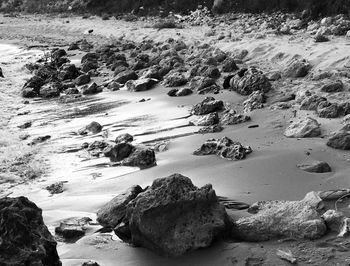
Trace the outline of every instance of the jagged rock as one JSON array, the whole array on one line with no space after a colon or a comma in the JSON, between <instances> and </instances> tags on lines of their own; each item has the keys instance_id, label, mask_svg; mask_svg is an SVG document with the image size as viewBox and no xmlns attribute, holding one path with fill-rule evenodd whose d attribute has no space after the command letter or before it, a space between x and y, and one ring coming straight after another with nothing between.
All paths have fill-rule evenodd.
<instances>
[{"instance_id":1,"label":"jagged rock","mask_svg":"<svg viewBox=\"0 0 350 266\"><path fill-rule=\"evenodd\" d=\"M213 112L213 113L208 114L201 117L196 120L191 122L193 124L197 126L211 126L219 123L219 117L217 112Z\"/></svg>"},{"instance_id":2,"label":"jagged rock","mask_svg":"<svg viewBox=\"0 0 350 266\"><path fill-rule=\"evenodd\" d=\"M89 61L96 62L99 58L99 57L97 53L93 53L89 52L90 53L86 53L81 59L81 64L85 64L84 63Z\"/></svg>"},{"instance_id":3,"label":"jagged rock","mask_svg":"<svg viewBox=\"0 0 350 266\"><path fill-rule=\"evenodd\" d=\"M316 111L318 116L322 118L337 118L342 115L342 111L343 111L342 107L336 103L331 103L327 101L323 101L317 106L317 110Z\"/></svg>"},{"instance_id":4,"label":"jagged rock","mask_svg":"<svg viewBox=\"0 0 350 266\"><path fill-rule=\"evenodd\" d=\"M327 84L321 87L321 91L323 92L332 93L336 92L340 92L344 90L344 86L342 82L341 81L337 81L329 84Z\"/></svg>"},{"instance_id":5,"label":"jagged rock","mask_svg":"<svg viewBox=\"0 0 350 266\"><path fill-rule=\"evenodd\" d=\"M87 74L83 74L79 76L75 79L75 82L74 80L75 85L79 86L87 84L91 81L90 75Z\"/></svg>"},{"instance_id":6,"label":"jagged rock","mask_svg":"<svg viewBox=\"0 0 350 266\"><path fill-rule=\"evenodd\" d=\"M22 96L26 98L30 98L38 96L40 89L45 83L45 81L41 78L38 76L34 76L28 80L24 85L22 91Z\"/></svg>"},{"instance_id":7,"label":"jagged rock","mask_svg":"<svg viewBox=\"0 0 350 266\"><path fill-rule=\"evenodd\" d=\"M304 77L308 74L312 67L310 63L306 60L300 59L296 59L292 61L287 68L284 73L285 76L289 78L300 78Z\"/></svg>"},{"instance_id":8,"label":"jagged rock","mask_svg":"<svg viewBox=\"0 0 350 266\"><path fill-rule=\"evenodd\" d=\"M331 168L328 163L321 161L311 161L313 162L308 162L301 164L297 165L297 167L304 171L312 173L325 173L333 171L331 169Z\"/></svg>"},{"instance_id":9,"label":"jagged rock","mask_svg":"<svg viewBox=\"0 0 350 266\"><path fill-rule=\"evenodd\" d=\"M77 239L85 235L86 227L89 223L89 222L93 220L87 217L82 217L84 218L71 218L61 221L59 226L55 228L55 232L63 237L67 240L73 239Z\"/></svg>"},{"instance_id":10,"label":"jagged rock","mask_svg":"<svg viewBox=\"0 0 350 266\"><path fill-rule=\"evenodd\" d=\"M135 199L143 190L139 185L135 185L123 193L115 197L109 202L105 205L100 208L97 213L97 220L101 225L105 227L114 228L121 223L123 219L126 215L127 206L131 200Z\"/></svg>"},{"instance_id":11,"label":"jagged rock","mask_svg":"<svg viewBox=\"0 0 350 266\"><path fill-rule=\"evenodd\" d=\"M55 194L59 194L64 192L64 183L66 182L61 181L59 182L57 182L46 187L46 191L47 189L52 195Z\"/></svg>"},{"instance_id":12,"label":"jagged rock","mask_svg":"<svg viewBox=\"0 0 350 266\"><path fill-rule=\"evenodd\" d=\"M247 241L265 241L276 238L284 237L297 238L316 239L321 237L325 234L327 229L325 224L318 211L323 201L313 192L310 192L302 201L264 201L253 204L247 211L255 215L238 219L233 227L232 236Z\"/></svg>"},{"instance_id":13,"label":"jagged rock","mask_svg":"<svg viewBox=\"0 0 350 266\"><path fill-rule=\"evenodd\" d=\"M252 92L257 91L268 92L271 88L271 84L266 76L261 71L254 67L251 67L247 69L242 69L240 70L233 76L229 79L229 88L243 95L250 95Z\"/></svg>"},{"instance_id":14,"label":"jagged rock","mask_svg":"<svg viewBox=\"0 0 350 266\"><path fill-rule=\"evenodd\" d=\"M327 145L327 146L331 147L335 149L346 150L350 150L350 132L346 132L342 131L337 133L328 140Z\"/></svg>"},{"instance_id":15,"label":"jagged rock","mask_svg":"<svg viewBox=\"0 0 350 266\"><path fill-rule=\"evenodd\" d=\"M138 76L135 71L131 70L126 70L116 75L114 81L119 83L124 84L128 81L131 80L137 80L138 78Z\"/></svg>"},{"instance_id":16,"label":"jagged rock","mask_svg":"<svg viewBox=\"0 0 350 266\"><path fill-rule=\"evenodd\" d=\"M293 123L286 129L284 134L286 137L293 138L300 138L317 137L321 135L321 131L320 124L315 119L308 117L306 119L297 121Z\"/></svg>"},{"instance_id":17,"label":"jagged rock","mask_svg":"<svg viewBox=\"0 0 350 266\"><path fill-rule=\"evenodd\" d=\"M199 134L202 134L215 133L223 131L224 128L220 125L216 124L218 125L209 126L205 127L203 127L200 129L198 131Z\"/></svg>"},{"instance_id":18,"label":"jagged rock","mask_svg":"<svg viewBox=\"0 0 350 266\"><path fill-rule=\"evenodd\" d=\"M120 135L116 137L115 142L115 143L119 144L117 143L128 143L133 141L134 140L133 136L127 133Z\"/></svg>"},{"instance_id":19,"label":"jagged rock","mask_svg":"<svg viewBox=\"0 0 350 266\"><path fill-rule=\"evenodd\" d=\"M24 197L12 198L5 197L0 199L0 265L6 266L23 265L61 266L56 249L56 242L43 222L42 211L35 204Z\"/></svg>"},{"instance_id":20,"label":"jagged rock","mask_svg":"<svg viewBox=\"0 0 350 266\"><path fill-rule=\"evenodd\" d=\"M220 122L223 125L234 125L250 121L251 120L250 116L249 116L242 114L237 114L236 111L231 109L224 112L221 117Z\"/></svg>"},{"instance_id":21,"label":"jagged rock","mask_svg":"<svg viewBox=\"0 0 350 266\"><path fill-rule=\"evenodd\" d=\"M128 157L132 152L134 148L132 145L124 142L116 144L117 145L107 147L103 152L106 157L110 158L111 162L118 162Z\"/></svg>"},{"instance_id":22,"label":"jagged rock","mask_svg":"<svg viewBox=\"0 0 350 266\"><path fill-rule=\"evenodd\" d=\"M301 102L301 106L300 109L303 110L317 110L318 105L322 102L327 102L327 99L324 97L322 97L317 95L313 95L305 99Z\"/></svg>"},{"instance_id":23,"label":"jagged rock","mask_svg":"<svg viewBox=\"0 0 350 266\"><path fill-rule=\"evenodd\" d=\"M168 177L154 180L153 185L141 193L127 205L126 215L121 223L114 230L117 235L126 241L136 245L145 247L166 256L179 256L189 251L201 248L207 247L217 238L223 235L229 228L231 224L224 207L218 201L218 199L211 185L207 185L199 189L193 185L190 179L179 174L175 174Z\"/></svg>"},{"instance_id":24,"label":"jagged rock","mask_svg":"<svg viewBox=\"0 0 350 266\"><path fill-rule=\"evenodd\" d=\"M138 167L142 169L148 168L152 167L156 165L156 159L154 150L149 148L144 148L136 147L130 155L126 158L120 162L120 165L125 166Z\"/></svg>"},{"instance_id":25,"label":"jagged rock","mask_svg":"<svg viewBox=\"0 0 350 266\"><path fill-rule=\"evenodd\" d=\"M226 58L223 63L222 70L224 72L233 72L239 69L235 62L236 61L232 58Z\"/></svg>"},{"instance_id":26,"label":"jagged rock","mask_svg":"<svg viewBox=\"0 0 350 266\"><path fill-rule=\"evenodd\" d=\"M210 139L205 142L200 148L193 153L195 155L209 155L216 154L216 155L229 160L240 160L245 159L248 154L252 153L252 151L251 147L247 146L242 146L241 143L232 140L226 137L217 140L215 139Z\"/></svg>"},{"instance_id":27,"label":"jagged rock","mask_svg":"<svg viewBox=\"0 0 350 266\"><path fill-rule=\"evenodd\" d=\"M101 86L98 86L95 82L89 85L86 85L81 88L81 91L83 95L87 95L96 94L102 92L103 90Z\"/></svg>"},{"instance_id":28,"label":"jagged rock","mask_svg":"<svg viewBox=\"0 0 350 266\"><path fill-rule=\"evenodd\" d=\"M90 131L92 134L96 134L101 132L103 127L97 122L94 121L92 122L86 126L82 128L78 131L79 135L85 135L89 133Z\"/></svg>"},{"instance_id":29,"label":"jagged rock","mask_svg":"<svg viewBox=\"0 0 350 266\"><path fill-rule=\"evenodd\" d=\"M256 109L262 109L264 106L265 101L266 103L266 97L264 93L264 92L259 91L255 91L250 95L248 99L243 102L244 112L248 113Z\"/></svg>"},{"instance_id":30,"label":"jagged rock","mask_svg":"<svg viewBox=\"0 0 350 266\"><path fill-rule=\"evenodd\" d=\"M331 232L335 232L338 233L338 237L344 237L349 235L350 233L350 229L349 225L350 223L350 219L345 216L342 212L334 210L327 210L322 216L325 222L327 227Z\"/></svg>"},{"instance_id":31,"label":"jagged rock","mask_svg":"<svg viewBox=\"0 0 350 266\"><path fill-rule=\"evenodd\" d=\"M215 100L215 98L211 97L206 97L203 101L195 105L192 110L192 114L197 115L203 115L218 111L221 111L224 107L224 105L222 101Z\"/></svg>"},{"instance_id":32,"label":"jagged rock","mask_svg":"<svg viewBox=\"0 0 350 266\"><path fill-rule=\"evenodd\" d=\"M74 64L66 64L62 66L58 74L58 76L61 81L69 80L73 80L77 78L80 74L79 70L78 70Z\"/></svg>"},{"instance_id":33,"label":"jagged rock","mask_svg":"<svg viewBox=\"0 0 350 266\"><path fill-rule=\"evenodd\" d=\"M154 79L147 78L143 79L140 79L135 81L131 80L127 81L125 85L129 91L133 91L136 92L150 90L154 85L158 83L158 80Z\"/></svg>"},{"instance_id":34,"label":"jagged rock","mask_svg":"<svg viewBox=\"0 0 350 266\"><path fill-rule=\"evenodd\" d=\"M46 98L51 98L58 97L60 96L61 86L62 88L61 84L53 83L49 83L44 85L40 88L40 93L39 91L40 96Z\"/></svg>"},{"instance_id":35,"label":"jagged rock","mask_svg":"<svg viewBox=\"0 0 350 266\"><path fill-rule=\"evenodd\" d=\"M182 74L178 72L172 72L174 73L169 73L165 78L163 84L164 86L169 87L176 87L185 85L188 81L188 79Z\"/></svg>"}]
</instances>

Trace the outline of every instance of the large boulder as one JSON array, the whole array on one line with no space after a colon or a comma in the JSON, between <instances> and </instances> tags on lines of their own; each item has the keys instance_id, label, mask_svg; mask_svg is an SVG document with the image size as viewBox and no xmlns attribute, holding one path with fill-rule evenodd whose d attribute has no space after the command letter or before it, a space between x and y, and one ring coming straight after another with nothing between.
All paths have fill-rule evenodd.
<instances>
[{"instance_id":1,"label":"large boulder","mask_svg":"<svg viewBox=\"0 0 350 266\"><path fill-rule=\"evenodd\" d=\"M340 131L330 138L327 143L327 146L331 147L335 149L346 150L350 150L350 132L346 131Z\"/></svg>"},{"instance_id":2,"label":"large boulder","mask_svg":"<svg viewBox=\"0 0 350 266\"><path fill-rule=\"evenodd\" d=\"M233 77L230 78L229 83L229 87L240 94L245 95L250 95L252 92L257 91L268 92L271 88L271 84L268 79L263 73L263 72L254 67L251 67L247 69L242 69L236 73Z\"/></svg>"},{"instance_id":3,"label":"large boulder","mask_svg":"<svg viewBox=\"0 0 350 266\"><path fill-rule=\"evenodd\" d=\"M320 125L315 119L308 117L306 119L294 122L286 129L284 135L289 138L300 138L317 137L321 135L321 130Z\"/></svg>"},{"instance_id":4,"label":"large boulder","mask_svg":"<svg viewBox=\"0 0 350 266\"><path fill-rule=\"evenodd\" d=\"M224 104L223 101L219 100L215 100L215 98L211 97L206 97L203 101L195 105L192 110L192 114L197 115L203 115L218 111L220 111L224 108Z\"/></svg>"},{"instance_id":5,"label":"large boulder","mask_svg":"<svg viewBox=\"0 0 350 266\"><path fill-rule=\"evenodd\" d=\"M247 211L255 215L247 217L241 218L235 222L233 229L232 236L247 241L265 241L276 238L297 238L316 239L321 237L326 233L327 229L326 225L319 212L319 209L322 205L322 200L314 192L310 192L302 201L264 201L253 204Z\"/></svg>"},{"instance_id":6,"label":"large boulder","mask_svg":"<svg viewBox=\"0 0 350 266\"><path fill-rule=\"evenodd\" d=\"M212 155L214 154L223 158L230 160L241 160L245 159L248 154L252 153L252 150L250 146L242 146L242 144L236 141L232 141L232 140L226 137L221 138L217 140L218 139L210 139L205 142L200 148L196 150L193 154L198 156L205 155Z\"/></svg>"},{"instance_id":7,"label":"large boulder","mask_svg":"<svg viewBox=\"0 0 350 266\"><path fill-rule=\"evenodd\" d=\"M126 214L127 205L131 200L135 199L137 195L144 191L139 185L135 185L123 193L118 195L105 205L98 210L97 215L97 220L102 226L110 228L114 228L122 222Z\"/></svg>"},{"instance_id":8,"label":"large boulder","mask_svg":"<svg viewBox=\"0 0 350 266\"><path fill-rule=\"evenodd\" d=\"M318 116L322 118L337 118L341 116L343 112L343 110L342 106L336 103L331 103L327 101L323 101L317 106L317 110L316 111Z\"/></svg>"},{"instance_id":9,"label":"large boulder","mask_svg":"<svg viewBox=\"0 0 350 266\"><path fill-rule=\"evenodd\" d=\"M124 142L116 144L117 145L107 147L103 152L106 157L110 158L111 162L118 162L128 157L132 152L134 148L131 144Z\"/></svg>"},{"instance_id":10,"label":"large boulder","mask_svg":"<svg viewBox=\"0 0 350 266\"><path fill-rule=\"evenodd\" d=\"M56 248L57 243L56 242L43 222L42 210L35 205L35 204L24 197L12 198L5 197L0 199L0 265L6 266L23 265L59 266L61 265Z\"/></svg>"},{"instance_id":11,"label":"large boulder","mask_svg":"<svg viewBox=\"0 0 350 266\"><path fill-rule=\"evenodd\" d=\"M207 247L217 238L227 232L231 225L230 220L225 210L224 206L220 204L214 190L211 185L207 185L201 188L194 186L189 178L188 178L177 173L165 178L156 179L151 186L128 203L126 209L126 214L122 222L114 229L115 233L125 241L130 242L136 245L145 247L163 255L170 256L178 256L192 250Z\"/></svg>"}]
</instances>

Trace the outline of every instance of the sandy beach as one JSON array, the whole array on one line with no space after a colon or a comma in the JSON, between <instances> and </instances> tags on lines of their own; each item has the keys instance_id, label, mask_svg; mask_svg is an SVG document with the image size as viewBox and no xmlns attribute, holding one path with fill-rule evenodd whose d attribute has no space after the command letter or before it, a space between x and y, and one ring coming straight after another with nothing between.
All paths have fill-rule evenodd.
<instances>
[{"instance_id":1,"label":"sandy beach","mask_svg":"<svg viewBox=\"0 0 350 266\"><path fill-rule=\"evenodd\" d=\"M292 35L275 35L268 31L244 33L228 22L218 23L215 27L215 35L207 36L212 26L186 26L181 29L166 29L158 30L151 27L153 20L129 22L113 19L105 21L98 17L83 18L76 16L20 15L14 18L1 15L0 20L0 65L6 77L0 80L1 114L1 124L0 135L11 153L31 149L33 166L42 170L41 177L24 181L14 173L0 175L0 196L26 196L43 210L43 218L51 233L55 236L55 228L62 220L72 217L90 217L94 222L90 224L84 236L75 243L68 243L59 238L57 250L63 265L80 265L89 259L103 265L289 265L275 255L277 249L288 249L301 258L297 265L349 265L349 250L340 252L339 245L349 248L348 239L334 240L331 235L316 241L297 240L293 241L270 241L259 243L219 241L209 248L192 252L180 258L172 259L161 257L144 248L136 248L121 241L113 232L101 233L96 231L102 227L96 222L96 212L107 202L133 185L150 186L154 179L178 173L189 177L198 188L211 183L217 195L236 201L252 204L258 201L283 200L301 200L309 191L325 191L350 187L350 152L331 148L325 144L330 136L344 126L340 117L335 119L317 117L314 111L300 110L296 101L287 109L275 108L277 99L286 94L297 94L307 90L315 92L331 79L315 79L319 73L350 71L345 66L350 60L350 38L343 36L332 36L330 42L316 43L308 32L299 31ZM66 48L72 43L84 38L96 47L118 40L165 42L169 38L184 41L188 47L196 47L205 43L229 54L239 54L243 49L249 52L239 63L239 67L255 65L266 74L285 70L296 55L309 61L312 66L311 74L303 79L282 78L272 82L272 89L266 93L267 101L262 109L253 110L250 114L251 121L235 125L228 125L220 133L198 134L199 127L191 124L195 116L190 114L192 107L210 95L241 112L247 97L229 90L222 90L217 94L194 94L184 97L168 97L169 88L159 84L149 91L131 92L124 87L117 91L104 90L100 93L66 101L59 98L48 99L32 98L27 105L20 94L23 85L32 75L23 65L33 63L53 48ZM167 148L156 153L157 166L146 169L124 166L112 167L105 156L95 157L80 147L85 143L104 140L113 141L118 135L128 133L134 136L134 144L150 147L160 143ZM194 156L193 152L208 139L217 139L225 136L251 147L253 151L245 160L235 161L225 160L217 156ZM315 117L321 126L321 136L310 138L287 138L283 133L291 123L307 117ZM332 172L317 174L303 171L295 166L308 160L326 161L332 167ZM346 76L336 76L344 83L344 90L336 93L321 93L334 102L349 102L349 72ZM75 133L94 120L103 126L103 132L94 135L82 136ZM111 78L112 72L102 65L98 70L100 75L92 78L94 83L102 84ZM85 51L68 51L67 57L80 68ZM63 193L51 195L45 188L58 181L65 181ZM50 134L50 139L34 148L28 148L26 143L34 138ZM237 218L251 215L244 210L227 210L230 215ZM218 40L218 36L229 32L232 37ZM17 127L29 121L32 127L21 129ZM23 141L18 136L28 133L28 139ZM344 208L344 213L350 214L349 208ZM324 247L319 243L332 243ZM222 76L218 82L221 86L223 80ZM92 34L86 34L92 28Z\"/></svg>"}]
</instances>

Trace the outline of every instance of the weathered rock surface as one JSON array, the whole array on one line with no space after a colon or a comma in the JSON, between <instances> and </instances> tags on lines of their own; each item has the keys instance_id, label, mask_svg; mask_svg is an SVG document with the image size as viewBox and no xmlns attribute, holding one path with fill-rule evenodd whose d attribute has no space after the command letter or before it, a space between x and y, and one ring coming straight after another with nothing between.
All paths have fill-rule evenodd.
<instances>
[{"instance_id":1,"label":"weathered rock surface","mask_svg":"<svg viewBox=\"0 0 350 266\"><path fill-rule=\"evenodd\" d=\"M74 81L77 86L85 85L86 84L90 82L91 80L90 75L86 74L83 74L79 76L74 80L76 81Z\"/></svg>"},{"instance_id":2,"label":"weathered rock surface","mask_svg":"<svg viewBox=\"0 0 350 266\"><path fill-rule=\"evenodd\" d=\"M191 122L192 123L197 126L211 126L219 123L219 117L217 112L213 112L213 113L208 114L198 118L198 119Z\"/></svg>"},{"instance_id":3,"label":"weathered rock surface","mask_svg":"<svg viewBox=\"0 0 350 266\"><path fill-rule=\"evenodd\" d=\"M325 222L328 229L332 232L336 232L338 235L338 237L346 237L350 235L350 218L346 217L342 212L334 210L327 210L322 216Z\"/></svg>"},{"instance_id":4,"label":"weathered rock surface","mask_svg":"<svg viewBox=\"0 0 350 266\"><path fill-rule=\"evenodd\" d=\"M155 153L153 149L147 148L136 147L130 155L126 158L120 162L120 165L125 166L139 167L139 168L143 169L155 166L156 164L156 160Z\"/></svg>"},{"instance_id":5,"label":"weathered rock surface","mask_svg":"<svg viewBox=\"0 0 350 266\"><path fill-rule=\"evenodd\" d=\"M206 97L202 102L195 105L192 110L192 114L197 115L203 115L218 111L221 111L224 107L224 105L222 101L215 100L215 98L211 97Z\"/></svg>"},{"instance_id":6,"label":"weathered rock surface","mask_svg":"<svg viewBox=\"0 0 350 266\"><path fill-rule=\"evenodd\" d=\"M252 92L257 91L268 92L271 88L271 84L266 76L261 71L256 68L252 67L251 67L247 69L242 69L240 70L230 79L229 84L231 89L243 95L250 95Z\"/></svg>"},{"instance_id":7,"label":"weathered rock surface","mask_svg":"<svg viewBox=\"0 0 350 266\"><path fill-rule=\"evenodd\" d=\"M126 209L126 215L121 223L115 229L115 233L125 241L141 246L145 247L163 255L170 256L178 256L195 249L207 247L217 238L227 231L231 224L226 212L224 206L220 204L214 190L211 185L207 185L199 189L193 185L190 179L179 174L175 174L165 178L156 179L151 186L128 203Z\"/></svg>"},{"instance_id":8,"label":"weathered rock surface","mask_svg":"<svg viewBox=\"0 0 350 266\"><path fill-rule=\"evenodd\" d=\"M132 152L134 148L132 145L124 142L116 144L117 145L107 147L103 152L106 157L110 158L111 162L118 162L128 157Z\"/></svg>"},{"instance_id":9,"label":"weathered rock surface","mask_svg":"<svg viewBox=\"0 0 350 266\"><path fill-rule=\"evenodd\" d=\"M96 134L101 132L102 130L102 126L97 122L94 121L92 122L85 127L82 128L77 132L81 135L85 135L89 133L90 131L92 134Z\"/></svg>"},{"instance_id":10,"label":"weathered rock surface","mask_svg":"<svg viewBox=\"0 0 350 266\"><path fill-rule=\"evenodd\" d=\"M340 81L336 81L338 82L332 82L334 83L327 84L321 87L321 91L324 92L331 93L340 92L344 90L344 84Z\"/></svg>"},{"instance_id":11,"label":"weathered rock surface","mask_svg":"<svg viewBox=\"0 0 350 266\"><path fill-rule=\"evenodd\" d=\"M264 106L265 101L266 103L266 97L264 93L264 92L259 91L255 91L250 95L248 99L243 102L244 112L247 113L252 111L256 109L262 109Z\"/></svg>"},{"instance_id":12,"label":"weathered rock surface","mask_svg":"<svg viewBox=\"0 0 350 266\"><path fill-rule=\"evenodd\" d=\"M335 149L346 150L350 150L350 132L344 131L342 131L337 133L328 140L327 145L327 146L331 147Z\"/></svg>"},{"instance_id":13,"label":"weathered rock surface","mask_svg":"<svg viewBox=\"0 0 350 266\"><path fill-rule=\"evenodd\" d=\"M309 117L303 120L297 121L293 123L286 129L284 134L286 137L293 138L300 138L317 137L321 135L321 131L320 124L314 119Z\"/></svg>"},{"instance_id":14,"label":"weathered rock surface","mask_svg":"<svg viewBox=\"0 0 350 266\"><path fill-rule=\"evenodd\" d=\"M317 110L318 106L321 102L326 102L327 100L327 99L318 95L313 95L309 97L308 97L303 100L302 100L300 109L303 110Z\"/></svg>"},{"instance_id":15,"label":"weathered rock surface","mask_svg":"<svg viewBox=\"0 0 350 266\"><path fill-rule=\"evenodd\" d=\"M35 204L24 197L12 198L0 198L0 265L6 266L23 265L61 266L56 249L57 244L45 225L43 221L42 212Z\"/></svg>"},{"instance_id":16,"label":"weathered rock surface","mask_svg":"<svg viewBox=\"0 0 350 266\"><path fill-rule=\"evenodd\" d=\"M123 219L126 215L126 211L128 203L132 200L136 198L139 193L143 192L143 189L137 185L130 188L123 193L115 197L109 202L98 210L97 215L97 220L102 226L107 227L114 228L121 223Z\"/></svg>"},{"instance_id":17,"label":"weathered rock surface","mask_svg":"<svg viewBox=\"0 0 350 266\"><path fill-rule=\"evenodd\" d=\"M312 173L325 173L333 171L331 169L331 168L328 163L327 163L323 161L310 161L312 162L301 163L303 164L298 164L297 167L304 171Z\"/></svg>"},{"instance_id":18,"label":"weathered rock surface","mask_svg":"<svg viewBox=\"0 0 350 266\"><path fill-rule=\"evenodd\" d=\"M236 221L233 229L232 236L247 241L265 241L276 238L281 238L286 237L297 238L316 239L322 237L326 232L327 228L324 221L318 211L323 201L313 192L309 192L303 200L299 201L266 201L256 203L251 206L248 211L255 214L253 216L241 218Z\"/></svg>"},{"instance_id":19,"label":"weathered rock surface","mask_svg":"<svg viewBox=\"0 0 350 266\"><path fill-rule=\"evenodd\" d=\"M96 94L102 92L102 90L103 90L101 86L98 86L95 82L90 85L86 85L81 88L81 91L83 95L87 95Z\"/></svg>"},{"instance_id":20,"label":"weathered rock surface","mask_svg":"<svg viewBox=\"0 0 350 266\"><path fill-rule=\"evenodd\" d=\"M188 81L188 79L182 74L178 72L172 72L174 73L169 73L165 78L163 84L164 86L169 87L176 87L185 85Z\"/></svg>"},{"instance_id":21,"label":"weathered rock surface","mask_svg":"<svg viewBox=\"0 0 350 266\"><path fill-rule=\"evenodd\" d=\"M223 125L234 125L243 123L251 120L250 116L245 115L243 114L239 114L234 110L231 109L229 110L224 111L220 119L220 123Z\"/></svg>"},{"instance_id":22,"label":"weathered rock surface","mask_svg":"<svg viewBox=\"0 0 350 266\"><path fill-rule=\"evenodd\" d=\"M193 153L195 155L212 155L214 154L223 158L230 160L240 160L245 159L248 154L252 153L252 151L251 147L247 146L242 146L242 144L238 142L233 141L226 137L224 137L220 139L210 139L205 142L200 148Z\"/></svg>"},{"instance_id":23,"label":"weathered rock surface","mask_svg":"<svg viewBox=\"0 0 350 266\"><path fill-rule=\"evenodd\" d=\"M51 98L58 97L60 94L60 89L59 84L55 83L50 83L43 85L40 89L40 93L39 93L41 97L46 98Z\"/></svg>"},{"instance_id":24,"label":"weathered rock surface","mask_svg":"<svg viewBox=\"0 0 350 266\"><path fill-rule=\"evenodd\" d=\"M130 80L125 84L128 90L136 92L149 90L153 88L153 86L157 84L158 82L158 80L149 78L144 78L146 79L140 79L135 81L131 80Z\"/></svg>"},{"instance_id":25,"label":"weathered rock surface","mask_svg":"<svg viewBox=\"0 0 350 266\"><path fill-rule=\"evenodd\" d=\"M284 73L285 76L289 78L300 78L304 77L308 74L312 67L310 63L306 60L302 59L296 59L292 61L287 68Z\"/></svg>"},{"instance_id":26,"label":"weathered rock surface","mask_svg":"<svg viewBox=\"0 0 350 266\"><path fill-rule=\"evenodd\" d=\"M88 225L91 220L89 217L77 218L72 218L66 219L62 221L61 221L59 226L55 228L55 232L63 237L67 240L75 239L75 240L85 235L85 232L87 228L86 226Z\"/></svg>"},{"instance_id":27,"label":"weathered rock surface","mask_svg":"<svg viewBox=\"0 0 350 266\"><path fill-rule=\"evenodd\" d=\"M124 71L123 71L117 75L116 76L114 80L114 81L119 83L124 84L128 81L131 80L137 80L138 78L138 76L135 71L130 70L126 70Z\"/></svg>"},{"instance_id":28,"label":"weathered rock surface","mask_svg":"<svg viewBox=\"0 0 350 266\"><path fill-rule=\"evenodd\" d=\"M134 140L133 136L127 133L123 134L122 134L116 137L115 142L115 143L119 144L117 143L128 143L133 141Z\"/></svg>"}]
</instances>

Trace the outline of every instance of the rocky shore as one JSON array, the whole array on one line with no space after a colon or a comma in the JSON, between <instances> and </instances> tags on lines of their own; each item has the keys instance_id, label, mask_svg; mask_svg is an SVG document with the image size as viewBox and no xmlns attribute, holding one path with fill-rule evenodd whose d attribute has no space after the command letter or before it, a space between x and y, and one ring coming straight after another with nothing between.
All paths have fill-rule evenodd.
<instances>
[{"instance_id":1,"label":"rocky shore","mask_svg":"<svg viewBox=\"0 0 350 266\"><path fill-rule=\"evenodd\" d=\"M14 17L1 16L0 36L23 46L2 62L1 95L7 96L2 103L0 197L0 264L9 265L237 265L347 265L349 249L349 199L350 99L349 95L350 59L349 43L350 22L344 14L308 21L300 14L234 14L208 18L207 9L199 9L186 16L170 16L165 19L143 18L132 21L110 19L19 15Z\"/></svg>"}]
</instances>

